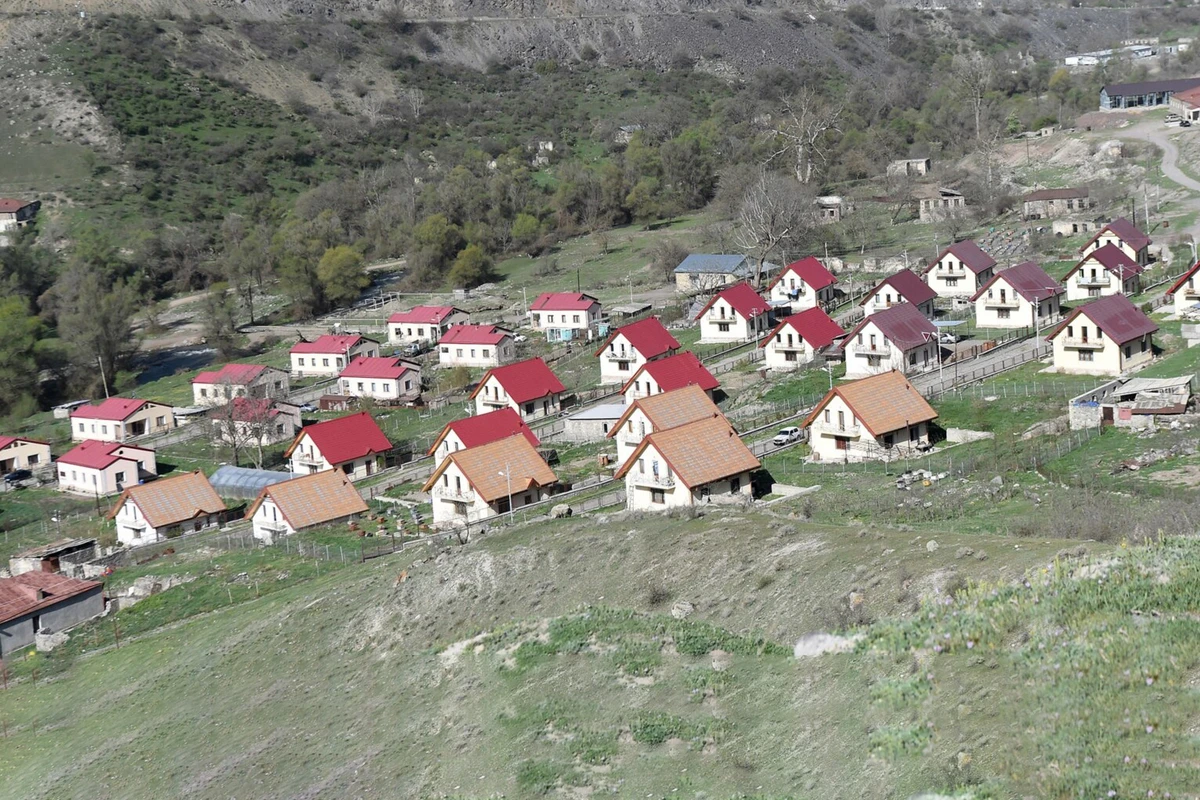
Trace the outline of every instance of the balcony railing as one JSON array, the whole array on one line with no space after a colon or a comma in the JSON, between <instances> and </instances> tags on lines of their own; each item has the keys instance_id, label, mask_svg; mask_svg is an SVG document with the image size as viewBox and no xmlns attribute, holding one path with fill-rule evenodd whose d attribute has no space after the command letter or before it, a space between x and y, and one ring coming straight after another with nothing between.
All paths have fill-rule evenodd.
<instances>
[{"instance_id":1,"label":"balcony railing","mask_svg":"<svg viewBox=\"0 0 1200 800\"><path fill-rule=\"evenodd\" d=\"M777 340L771 343L776 350L785 351L801 351L805 350L805 343L802 341L790 342Z\"/></svg>"},{"instance_id":2,"label":"balcony railing","mask_svg":"<svg viewBox=\"0 0 1200 800\"><path fill-rule=\"evenodd\" d=\"M888 355L890 351L886 345L880 344L851 344L845 348L847 352L853 355L864 356L881 356Z\"/></svg>"},{"instance_id":3,"label":"balcony railing","mask_svg":"<svg viewBox=\"0 0 1200 800\"><path fill-rule=\"evenodd\" d=\"M1064 347L1075 349L1100 350L1104 348L1104 341L1096 339L1089 339L1074 337L1065 337L1063 341Z\"/></svg>"},{"instance_id":4,"label":"balcony railing","mask_svg":"<svg viewBox=\"0 0 1200 800\"><path fill-rule=\"evenodd\" d=\"M948 268L938 267L933 273L934 277L957 278L965 278L967 273L966 268Z\"/></svg>"},{"instance_id":5,"label":"balcony railing","mask_svg":"<svg viewBox=\"0 0 1200 800\"><path fill-rule=\"evenodd\" d=\"M1107 275L1099 275L1090 277L1081 275L1077 280L1078 285L1082 287L1106 287L1111 285L1111 276Z\"/></svg>"},{"instance_id":6,"label":"balcony railing","mask_svg":"<svg viewBox=\"0 0 1200 800\"><path fill-rule=\"evenodd\" d=\"M503 408L509 405L507 398L486 397L486 396L480 399L484 405L499 408Z\"/></svg>"},{"instance_id":7,"label":"balcony railing","mask_svg":"<svg viewBox=\"0 0 1200 800\"><path fill-rule=\"evenodd\" d=\"M607 351L605 354L605 358L610 361L632 361L635 357L631 351Z\"/></svg>"},{"instance_id":8,"label":"balcony railing","mask_svg":"<svg viewBox=\"0 0 1200 800\"><path fill-rule=\"evenodd\" d=\"M474 490L467 488L459 489L450 487L438 486L434 488L432 493L435 498L450 502L465 502L469 503L474 502L475 496Z\"/></svg>"},{"instance_id":9,"label":"balcony railing","mask_svg":"<svg viewBox=\"0 0 1200 800\"><path fill-rule=\"evenodd\" d=\"M675 480L673 475L656 475L652 473L634 473L634 480L635 484L655 488L672 488L675 484Z\"/></svg>"},{"instance_id":10,"label":"balcony railing","mask_svg":"<svg viewBox=\"0 0 1200 800\"><path fill-rule=\"evenodd\" d=\"M835 423L815 422L812 427L814 433L820 435L843 436L849 436L856 437L861 435L861 429L860 425L856 423L840 424Z\"/></svg>"},{"instance_id":11,"label":"balcony railing","mask_svg":"<svg viewBox=\"0 0 1200 800\"><path fill-rule=\"evenodd\" d=\"M984 303L985 307L994 308L1005 308L1014 309L1020 307L1020 301L1015 297L1009 297L985 298Z\"/></svg>"},{"instance_id":12,"label":"balcony railing","mask_svg":"<svg viewBox=\"0 0 1200 800\"><path fill-rule=\"evenodd\" d=\"M305 455L293 455L292 460L301 465L308 466L324 466L325 462L323 458L315 456Z\"/></svg>"}]
</instances>

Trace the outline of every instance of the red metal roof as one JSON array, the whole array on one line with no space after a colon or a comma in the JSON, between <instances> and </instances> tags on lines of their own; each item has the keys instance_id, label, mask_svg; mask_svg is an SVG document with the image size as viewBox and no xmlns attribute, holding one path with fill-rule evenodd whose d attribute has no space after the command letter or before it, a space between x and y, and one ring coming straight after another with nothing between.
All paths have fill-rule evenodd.
<instances>
[{"instance_id":1,"label":"red metal roof","mask_svg":"<svg viewBox=\"0 0 1200 800\"><path fill-rule=\"evenodd\" d=\"M119 421L126 419L151 401L140 399L132 399L117 397L111 397L97 405L90 404L81 406L70 413L70 418L96 419L100 420Z\"/></svg>"},{"instance_id":2,"label":"red metal roof","mask_svg":"<svg viewBox=\"0 0 1200 800\"><path fill-rule=\"evenodd\" d=\"M447 317L454 313L465 313L452 306L417 306L407 311L398 312L391 315L388 320L389 323L412 323L440 325Z\"/></svg>"},{"instance_id":3,"label":"red metal roof","mask_svg":"<svg viewBox=\"0 0 1200 800\"><path fill-rule=\"evenodd\" d=\"M0 579L0 623L7 622L39 610L53 606L70 598L102 587L102 583L71 578L61 574L34 570L10 578Z\"/></svg>"},{"instance_id":4,"label":"red metal roof","mask_svg":"<svg viewBox=\"0 0 1200 800\"><path fill-rule=\"evenodd\" d=\"M532 358L527 360L504 366L492 368L483 377L472 394L472 400L482 391L489 379L494 378L514 402L522 403L564 392L566 388L541 358Z\"/></svg>"},{"instance_id":5,"label":"red metal roof","mask_svg":"<svg viewBox=\"0 0 1200 800\"><path fill-rule=\"evenodd\" d=\"M46 445L49 443L43 441L30 439L25 437L5 436L0 436L0 451L16 442L22 442L36 444Z\"/></svg>"},{"instance_id":6,"label":"red metal roof","mask_svg":"<svg viewBox=\"0 0 1200 800\"><path fill-rule=\"evenodd\" d=\"M998 281L1002 281L1010 287L1019 295L1031 303L1064 293L1065 289L1036 263L1032 261L1027 261L997 273L976 292L969 300L973 302L983 295Z\"/></svg>"},{"instance_id":7,"label":"red metal roof","mask_svg":"<svg viewBox=\"0 0 1200 800\"><path fill-rule=\"evenodd\" d=\"M1123 242L1137 251L1150 244L1151 240L1149 236L1143 232L1127 219L1123 217L1119 217L1105 226L1092 237L1079 251L1082 252L1092 245L1103 234L1108 231L1114 234Z\"/></svg>"},{"instance_id":8,"label":"red metal roof","mask_svg":"<svg viewBox=\"0 0 1200 800\"><path fill-rule=\"evenodd\" d=\"M714 296L697 314L695 318L698 319L719 300L723 300L729 304L734 311L744 318L749 319L763 315L770 311L770 306L750 285L744 282L739 282L723 289Z\"/></svg>"},{"instance_id":9,"label":"red metal roof","mask_svg":"<svg viewBox=\"0 0 1200 800\"><path fill-rule=\"evenodd\" d=\"M360 356L353 359L350 363L339 375L343 378L361 378L398 379L411 368L404 364L397 357L366 357Z\"/></svg>"},{"instance_id":10,"label":"red metal roof","mask_svg":"<svg viewBox=\"0 0 1200 800\"><path fill-rule=\"evenodd\" d=\"M218 384L227 383L231 385L246 385L259 377L268 367L263 365L245 364L226 364L219 370L198 373L192 381L193 384Z\"/></svg>"},{"instance_id":11,"label":"red metal roof","mask_svg":"<svg viewBox=\"0 0 1200 800\"><path fill-rule=\"evenodd\" d=\"M1119 247L1113 243L1109 243L1093 251L1080 260L1068 274L1068 278L1083 267L1088 260L1093 260L1123 281L1144 271L1143 267L1131 258Z\"/></svg>"},{"instance_id":12,"label":"red metal roof","mask_svg":"<svg viewBox=\"0 0 1200 800\"><path fill-rule=\"evenodd\" d=\"M926 274L932 269L947 255L953 255L957 258L969 269L976 274L996 266L997 262L973 240L965 240L954 243L946 249L932 262L925 269Z\"/></svg>"},{"instance_id":13,"label":"red metal roof","mask_svg":"<svg viewBox=\"0 0 1200 800\"><path fill-rule=\"evenodd\" d=\"M1153 333L1158 330L1157 324L1140 310L1125 295L1115 294L1100 298L1075 308L1059 326L1045 338L1050 342L1080 315L1084 316L1103 331L1108 337L1118 344L1123 344Z\"/></svg>"},{"instance_id":14,"label":"red metal roof","mask_svg":"<svg viewBox=\"0 0 1200 800\"><path fill-rule=\"evenodd\" d=\"M1200 87L1196 87L1180 91L1174 92L1172 97L1194 108L1200 108Z\"/></svg>"},{"instance_id":15,"label":"red metal roof","mask_svg":"<svg viewBox=\"0 0 1200 800\"><path fill-rule=\"evenodd\" d=\"M344 354L366 338L358 335L323 335L310 342L299 342L290 349L289 353Z\"/></svg>"},{"instance_id":16,"label":"red metal roof","mask_svg":"<svg viewBox=\"0 0 1200 800\"><path fill-rule=\"evenodd\" d=\"M909 269L903 269L883 280L863 298L860 305L864 305L884 287L889 286L899 294L906 302L911 303L915 306L920 305L936 297L936 292L921 280L922 279Z\"/></svg>"},{"instance_id":17,"label":"red metal roof","mask_svg":"<svg viewBox=\"0 0 1200 800\"><path fill-rule=\"evenodd\" d=\"M469 417L452 422L445 426L428 451L427 455L433 455L444 439L451 431L455 433L465 448L469 448L483 445L518 434L523 435L534 448L540 446L540 441L516 411L509 406L486 413Z\"/></svg>"},{"instance_id":18,"label":"red metal roof","mask_svg":"<svg viewBox=\"0 0 1200 800\"><path fill-rule=\"evenodd\" d=\"M387 452L392 448L392 444L369 413L364 411L344 417L322 422L303 428L284 455L289 457L304 438L309 438L328 462L336 465L369 455Z\"/></svg>"},{"instance_id":19,"label":"red metal roof","mask_svg":"<svg viewBox=\"0 0 1200 800\"><path fill-rule=\"evenodd\" d=\"M34 203L34 202L8 198L0 198L0 213L14 213Z\"/></svg>"},{"instance_id":20,"label":"red metal roof","mask_svg":"<svg viewBox=\"0 0 1200 800\"><path fill-rule=\"evenodd\" d=\"M103 469L123 458L136 461L131 455L124 455L124 451L132 450L150 453L154 451L144 448L140 448L116 442L105 442L94 440L86 440L57 458L57 463L93 469Z\"/></svg>"},{"instance_id":21,"label":"red metal roof","mask_svg":"<svg viewBox=\"0 0 1200 800\"><path fill-rule=\"evenodd\" d=\"M648 318L623 326L613 331L594 355L600 356L617 336L623 336L643 358L650 359L678 349L680 346L677 340L670 334L656 316Z\"/></svg>"},{"instance_id":22,"label":"red metal roof","mask_svg":"<svg viewBox=\"0 0 1200 800\"><path fill-rule=\"evenodd\" d=\"M711 391L721 384L704 366L695 354L688 350L669 357L645 363L623 386L620 392L625 393L634 380L638 380L644 373L655 380L662 392L668 392L690 385L695 385L706 391Z\"/></svg>"},{"instance_id":23,"label":"red metal roof","mask_svg":"<svg viewBox=\"0 0 1200 800\"><path fill-rule=\"evenodd\" d=\"M761 348L766 347L784 327L788 327L797 333L803 341L815 348L825 347L837 339L846 335L844 330L821 308L815 307L783 319L758 346Z\"/></svg>"},{"instance_id":24,"label":"red metal roof","mask_svg":"<svg viewBox=\"0 0 1200 800\"><path fill-rule=\"evenodd\" d=\"M1172 297L1184 284L1189 278L1196 274L1197 270L1200 270L1200 261L1198 261L1185 271L1165 294Z\"/></svg>"},{"instance_id":25,"label":"red metal roof","mask_svg":"<svg viewBox=\"0 0 1200 800\"><path fill-rule=\"evenodd\" d=\"M497 345L506 337L512 335L508 331L495 325L473 324L452 325L440 339L440 344Z\"/></svg>"},{"instance_id":26,"label":"red metal roof","mask_svg":"<svg viewBox=\"0 0 1200 800\"><path fill-rule=\"evenodd\" d=\"M793 262L781 272L769 286L768 290L772 289L787 273L792 273L798 276L808 286L816 291L836 283L837 279L815 256L809 256Z\"/></svg>"},{"instance_id":27,"label":"red metal roof","mask_svg":"<svg viewBox=\"0 0 1200 800\"><path fill-rule=\"evenodd\" d=\"M567 292L559 292L557 293L544 293L538 296L531 306L531 311L580 311L587 310L600 302L596 298L586 294Z\"/></svg>"},{"instance_id":28,"label":"red metal roof","mask_svg":"<svg viewBox=\"0 0 1200 800\"><path fill-rule=\"evenodd\" d=\"M847 335L847 342L858 334L866 324L873 323L887 339L898 346L903 350L907 350L929 341L937 342L937 328L910 303L901 303L867 316Z\"/></svg>"}]
</instances>

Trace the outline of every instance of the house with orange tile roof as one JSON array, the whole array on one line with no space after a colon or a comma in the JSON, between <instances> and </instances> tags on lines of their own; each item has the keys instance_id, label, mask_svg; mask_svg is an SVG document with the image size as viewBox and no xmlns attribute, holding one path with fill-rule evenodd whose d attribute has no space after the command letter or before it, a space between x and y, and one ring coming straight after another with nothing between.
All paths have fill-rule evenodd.
<instances>
[{"instance_id":1,"label":"house with orange tile roof","mask_svg":"<svg viewBox=\"0 0 1200 800\"><path fill-rule=\"evenodd\" d=\"M104 496L120 492L127 488L157 475L156 455L154 450L120 443L89 440L81 443L59 457L55 463L58 480L58 490L91 496Z\"/></svg>"},{"instance_id":2,"label":"house with orange tile roof","mask_svg":"<svg viewBox=\"0 0 1200 800\"><path fill-rule=\"evenodd\" d=\"M125 489L107 516L115 521L118 541L124 545L138 545L158 541L164 538L197 532L221 525L226 507L202 471L195 471Z\"/></svg>"},{"instance_id":3,"label":"house with orange tile roof","mask_svg":"<svg viewBox=\"0 0 1200 800\"><path fill-rule=\"evenodd\" d=\"M453 527L487 519L548 498L558 487L558 478L526 438L519 433L506 438L452 453L445 457L422 489L431 495L434 526L439 527Z\"/></svg>"},{"instance_id":4,"label":"house with orange tile roof","mask_svg":"<svg viewBox=\"0 0 1200 800\"><path fill-rule=\"evenodd\" d=\"M751 474L762 465L723 416L707 418L648 434L613 476L625 480L627 510L652 511L717 502L749 502L752 498Z\"/></svg>"},{"instance_id":5,"label":"house with orange tile roof","mask_svg":"<svg viewBox=\"0 0 1200 800\"><path fill-rule=\"evenodd\" d=\"M813 461L855 462L867 460L889 460L925 450L931 446L931 423L938 417L937 413L900 371L891 371L836 386L830 390L804 421L803 427L807 429L809 445Z\"/></svg>"},{"instance_id":6,"label":"house with orange tile roof","mask_svg":"<svg viewBox=\"0 0 1200 800\"><path fill-rule=\"evenodd\" d=\"M656 316L643 319L614 329L594 355L600 359L600 384L626 383L645 363L673 356L681 346Z\"/></svg>"},{"instance_id":7,"label":"house with orange tile roof","mask_svg":"<svg viewBox=\"0 0 1200 800\"><path fill-rule=\"evenodd\" d=\"M197 406L219 406L237 397L264 397L285 398L290 390L288 373L270 366L249 364L227 364L220 369L198 373L192 380L193 400Z\"/></svg>"},{"instance_id":8,"label":"house with orange tile roof","mask_svg":"<svg viewBox=\"0 0 1200 800\"><path fill-rule=\"evenodd\" d=\"M694 318L700 322L701 342L739 342L756 340L763 336L770 327L770 306L748 283L740 282L724 288L713 296L701 309Z\"/></svg>"},{"instance_id":9,"label":"house with orange tile roof","mask_svg":"<svg viewBox=\"0 0 1200 800\"><path fill-rule=\"evenodd\" d=\"M634 400L610 428L607 437L617 444L617 467L626 462L647 435L703 419L724 416L702 387L690 385L675 390Z\"/></svg>"},{"instance_id":10,"label":"house with orange tile roof","mask_svg":"<svg viewBox=\"0 0 1200 800\"><path fill-rule=\"evenodd\" d=\"M33 471L50 465L52 458L50 444L41 441L22 437L10 436L0 436L0 475L7 474L17 470L27 469Z\"/></svg>"},{"instance_id":11,"label":"house with orange tile roof","mask_svg":"<svg viewBox=\"0 0 1200 800\"><path fill-rule=\"evenodd\" d=\"M265 486L246 512L245 519L251 520L254 537L269 545L277 538L315 527L348 521L368 512L368 507L348 477L339 471L324 471Z\"/></svg>"},{"instance_id":12,"label":"house with orange tile roof","mask_svg":"<svg viewBox=\"0 0 1200 800\"><path fill-rule=\"evenodd\" d=\"M129 439L170 430L176 426L172 406L148 400L117 397L111 397L98 404L87 404L70 411L71 434L74 441L93 440L115 442L123 442Z\"/></svg>"},{"instance_id":13,"label":"house with orange tile roof","mask_svg":"<svg viewBox=\"0 0 1200 800\"><path fill-rule=\"evenodd\" d=\"M470 397L475 403L477 414L483 414L501 408L511 408L527 421L557 414L561 408L561 400L566 388L540 357L488 370Z\"/></svg>"},{"instance_id":14,"label":"house with orange tile roof","mask_svg":"<svg viewBox=\"0 0 1200 800\"><path fill-rule=\"evenodd\" d=\"M289 472L304 474L336 469L355 479L367 477L379 470L381 459L393 448L392 444L369 413L364 411L350 415L320 422L303 428L284 454L289 461Z\"/></svg>"},{"instance_id":15,"label":"house with orange tile roof","mask_svg":"<svg viewBox=\"0 0 1200 800\"><path fill-rule=\"evenodd\" d=\"M380 353L380 345L378 341L359 335L348 334L344 335L322 335L311 341L301 341L290 348L291 372L294 377L335 377L355 358L362 356L367 357L378 357Z\"/></svg>"},{"instance_id":16,"label":"house with orange tile roof","mask_svg":"<svg viewBox=\"0 0 1200 800\"><path fill-rule=\"evenodd\" d=\"M54 572L35 570L9 578L0 578L0 659L7 658L24 649L35 644L37 632L52 633L62 632L102 614L105 607L102 583L77 579Z\"/></svg>"},{"instance_id":17,"label":"house with orange tile roof","mask_svg":"<svg viewBox=\"0 0 1200 800\"><path fill-rule=\"evenodd\" d=\"M399 344L436 343L451 326L467 323L469 316L467 312L452 306L417 306L407 311L394 313L389 317L387 327L389 344Z\"/></svg>"}]
</instances>

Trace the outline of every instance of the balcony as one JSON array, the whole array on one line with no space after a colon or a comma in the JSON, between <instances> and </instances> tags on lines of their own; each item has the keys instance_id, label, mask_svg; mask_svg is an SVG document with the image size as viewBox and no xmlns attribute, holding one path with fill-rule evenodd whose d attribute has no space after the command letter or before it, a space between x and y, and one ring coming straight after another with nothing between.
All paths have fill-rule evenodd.
<instances>
[{"instance_id":1,"label":"balcony","mask_svg":"<svg viewBox=\"0 0 1200 800\"><path fill-rule=\"evenodd\" d=\"M673 475L656 475L652 473L637 473L633 473L635 485L657 489L666 489L673 488L675 484L675 480Z\"/></svg>"},{"instance_id":2,"label":"balcony","mask_svg":"<svg viewBox=\"0 0 1200 800\"><path fill-rule=\"evenodd\" d=\"M1107 287L1111 285L1111 276L1106 275L1089 276L1080 275L1077 279L1077 284L1081 287Z\"/></svg>"},{"instance_id":3,"label":"balcony","mask_svg":"<svg viewBox=\"0 0 1200 800\"><path fill-rule=\"evenodd\" d=\"M487 396L480 398L482 405L494 408L504 408L509 406L508 398L485 397Z\"/></svg>"},{"instance_id":4,"label":"balcony","mask_svg":"<svg viewBox=\"0 0 1200 800\"><path fill-rule=\"evenodd\" d=\"M885 356L890 355L890 348L885 344L852 344L846 346L845 351L851 355L868 357L871 356Z\"/></svg>"},{"instance_id":5,"label":"balcony","mask_svg":"<svg viewBox=\"0 0 1200 800\"><path fill-rule=\"evenodd\" d=\"M1200 288L1190 286L1186 286L1179 290L1183 297L1188 300L1200 300Z\"/></svg>"},{"instance_id":6,"label":"balcony","mask_svg":"<svg viewBox=\"0 0 1200 800\"><path fill-rule=\"evenodd\" d=\"M469 488L457 488L441 486L435 486L432 492L433 498L449 502L473 503L475 499L475 491Z\"/></svg>"},{"instance_id":7,"label":"balcony","mask_svg":"<svg viewBox=\"0 0 1200 800\"><path fill-rule=\"evenodd\" d=\"M299 454L294 454L291 458L292 461L300 466L324 468L327 465L323 458L315 456Z\"/></svg>"},{"instance_id":8,"label":"balcony","mask_svg":"<svg viewBox=\"0 0 1200 800\"><path fill-rule=\"evenodd\" d=\"M801 340L801 341L790 342L786 341L775 341L770 344L778 351L794 351L798 352L805 351L806 347L805 343Z\"/></svg>"},{"instance_id":9,"label":"balcony","mask_svg":"<svg viewBox=\"0 0 1200 800\"><path fill-rule=\"evenodd\" d=\"M1005 297L985 298L984 303L985 307L989 308L1016 309L1020 307L1020 303L1017 297Z\"/></svg>"},{"instance_id":10,"label":"balcony","mask_svg":"<svg viewBox=\"0 0 1200 800\"><path fill-rule=\"evenodd\" d=\"M1069 349L1088 350L1102 350L1105 346L1104 340L1073 337L1064 337L1063 342L1063 346Z\"/></svg>"},{"instance_id":11,"label":"balcony","mask_svg":"<svg viewBox=\"0 0 1200 800\"><path fill-rule=\"evenodd\" d=\"M947 268L939 267L931 274L938 278L965 278L967 275L967 270L961 267L955 268Z\"/></svg>"},{"instance_id":12,"label":"balcony","mask_svg":"<svg viewBox=\"0 0 1200 800\"><path fill-rule=\"evenodd\" d=\"M622 361L633 361L635 357L632 351L608 351L603 355L607 360L615 362Z\"/></svg>"},{"instance_id":13,"label":"balcony","mask_svg":"<svg viewBox=\"0 0 1200 800\"><path fill-rule=\"evenodd\" d=\"M812 432L817 435L849 437L858 437L862 434L861 426L856 422L844 424L816 422L812 426Z\"/></svg>"}]
</instances>

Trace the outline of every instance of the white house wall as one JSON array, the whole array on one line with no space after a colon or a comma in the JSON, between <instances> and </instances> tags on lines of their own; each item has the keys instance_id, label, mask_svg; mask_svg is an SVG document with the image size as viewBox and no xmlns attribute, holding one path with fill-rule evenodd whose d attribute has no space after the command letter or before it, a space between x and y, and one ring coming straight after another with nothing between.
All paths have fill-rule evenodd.
<instances>
[{"instance_id":1,"label":"white house wall","mask_svg":"<svg viewBox=\"0 0 1200 800\"><path fill-rule=\"evenodd\" d=\"M453 325L466 323L470 316L464 312L453 312L440 324L432 323L388 322L388 340L390 344L401 344L429 342L434 343L440 340L441 336Z\"/></svg>"},{"instance_id":2,"label":"white house wall","mask_svg":"<svg viewBox=\"0 0 1200 800\"><path fill-rule=\"evenodd\" d=\"M718 298L704 314L701 320L701 342L741 342L759 338L769 327L769 315L765 313L748 319L734 309L726 300Z\"/></svg>"},{"instance_id":3,"label":"white house wall","mask_svg":"<svg viewBox=\"0 0 1200 800\"><path fill-rule=\"evenodd\" d=\"M617 334L599 356L600 363L601 385L618 383L622 384L629 380L647 361L629 342L623 334Z\"/></svg>"},{"instance_id":4,"label":"white house wall","mask_svg":"<svg viewBox=\"0 0 1200 800\"><path fill-rule=\"evenodd\" d=\"M963 263L961 259L952 253L947 253L925 274L926 282L940 297L970 297L985 283L992 278L994 268L988 268L977 275Z\"/></svg>"},{"instance_id":5,"label":"white house wall","mask_svg":"<svg viewBox=\"0 0 1200 800\"><path fill-rule=\"evenodd\" d=\"M769 300L778 303L787 303L794 314L810 308L828 305L834 300L835 292L833 284L815 292L805 281L794 273L789 272L784 274L780 280L771 289L769 293Z\"/></svg>"},{"instance_id":6,"label":"white house wall","mask_svg":"<svg viewBox=\"0 0 1200 800\"><path fill-rule=\"evenodd\" d=\"M895 369L907 374L923 371L931 367L936 367L939 345L931 341L903 351L884 336L872 322L868 321L857 336L845 340L846 378L866 377ZM875 337L873 350L871 335ZM915 356L915 365L910 363ZM863 344L858 344L860 336Z\"/></svg>"},{"instance_id":7,"label":"white house wall","mask_svg":"<svg viewBox=\"0 0 1200 800\"><path fill-rule=\"evenodd\" d=\"M439 363L443 366L461 366L483 368L495 367L512 361L514 356L514 347L512 337L505 336L497 345L482 344L448 343L439 344Z\"/></svg>"},{"instance_id":8,"label":"white house wall","mask_svg":"<svg viewBox=\"0 0 1200 800\"><path fill-rule=\"evenodd\" d=\"M0 451L0 472L5 473L20 469L38 469L51 463L51 448L49 444L17 440Z\"/></svg>"},{"instance_id":9,"label":"white house wall","mask_svg":"<svg viewBox=\"0 0 1200 800\"><path fill-rule=\"evenodd\" d=\"M76 441L91 440L111 442L121 442L133 437L163 432L173 429L175 425L172 407L162 404L151 403L138 410L122 421L104 420L76 417L71 418L72 439Z\"/></svg>"},{"instance_id":10,"label":"white house wall","mask_svg":"<svg viewBox=\"0 0 1200 800\"><path fill-rule=\"evenodd\" d=\"M269 545L279 537L294 534L295 530L286 520L270 496L267 496L256 510L252 518L253 536Z\"/></svg>"}]
</instances>

